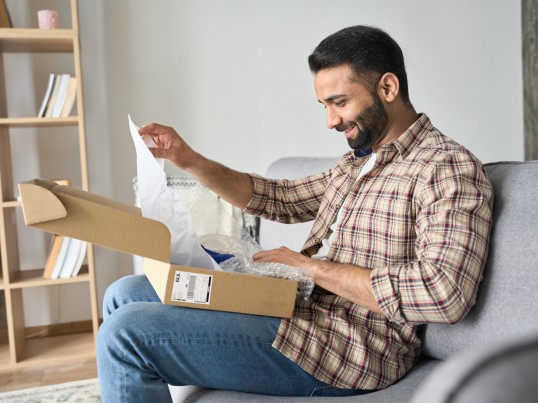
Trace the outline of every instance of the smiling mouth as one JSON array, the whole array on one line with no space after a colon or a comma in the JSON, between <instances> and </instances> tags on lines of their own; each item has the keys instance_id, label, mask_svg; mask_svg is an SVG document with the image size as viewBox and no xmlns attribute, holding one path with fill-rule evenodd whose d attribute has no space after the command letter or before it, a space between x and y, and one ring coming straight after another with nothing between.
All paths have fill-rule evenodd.
<instances>
[{"instance_id":1,"label":"smiling mouth","mask_svg":"<svg viewBox=\"0 0 538 403\"><path fill-rule=\"evenodd\" d=\"M349 128L347 128L343 131L346 138L348 138L354 133L356 128L357 128L358 131L358 126L355 124L351 124Z\"/></svg>"}]
</instances>

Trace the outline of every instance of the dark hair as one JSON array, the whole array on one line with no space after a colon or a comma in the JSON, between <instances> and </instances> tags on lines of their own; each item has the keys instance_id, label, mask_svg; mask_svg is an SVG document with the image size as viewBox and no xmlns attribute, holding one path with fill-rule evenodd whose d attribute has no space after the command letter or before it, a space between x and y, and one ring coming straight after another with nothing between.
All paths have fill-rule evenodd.
<instances>
[{"instance_id":1,"label":"dark hair","mask_svg":"<svg viewBox=\"0 0 538 403\"><path fill-rule=\"evenodd\" d=\"M401 48L389 35L380 29L368 26L358 25L343 29L325 38L315 49L308 59L311 71L315 74L324 69L345 65L349 65L353 71L356 79L372 89L382 75L388 72L395 74L399 81L401 96L404 102L409 103L408 85L403 54ZM377 73L373 78L372 73Z\"/></svg>"}]
</instances>

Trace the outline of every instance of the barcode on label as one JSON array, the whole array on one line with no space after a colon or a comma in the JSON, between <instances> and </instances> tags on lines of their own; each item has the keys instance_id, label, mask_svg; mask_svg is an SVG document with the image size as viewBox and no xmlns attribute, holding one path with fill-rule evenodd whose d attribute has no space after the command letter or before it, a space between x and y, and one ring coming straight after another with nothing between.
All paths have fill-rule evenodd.
<instances>
[{"instance_id":1,"label":"barcode on label","mask_svg":"<svg viewBox=\"0 0 538 403\"><path fill-rule=\"evenodd\" d=\"M201 304L210 304L211 288L213 276L204 274L186 272L182 271L176 271L175 273L174 282L172 290L172 301L177 301Z\"/></svg>"},{"instance_id":2,"label":"barcode on label","mask_svg":"<svg viewBox=\"0 0 538 403\"><path fill-rule=\"evenodd\" d=\"M193 276L190 276L189 279L187 294L187 300L193 300L194 298L195 288L197 279Z\"/></svg>"}]
</instances>

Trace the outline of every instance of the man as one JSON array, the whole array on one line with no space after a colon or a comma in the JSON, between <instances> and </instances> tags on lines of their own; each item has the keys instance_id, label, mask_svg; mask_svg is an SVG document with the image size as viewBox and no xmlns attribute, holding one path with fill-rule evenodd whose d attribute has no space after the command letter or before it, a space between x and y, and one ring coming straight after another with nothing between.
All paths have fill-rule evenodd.
<instances>
[{"instance_id":1,"label":"man","mask_svg":"<svg viewBox=\"0 0 538 403\"><path fill-rule=\"evenodd\" d=\"M352 150L341 157L334 169L299 180L272 180L231 170L194 152L172 128L156 124L145 125L139 133L150 135L157 145L151 152L186 170L231 203L251 213L288 222L315 220L301 254L283 247L255 254L253 260L278 262L310 270L317 285L310 299L297 301L292 319L279 319L229 313L187 309L162 305L144 276L129 276L111 285L104 300L105 320L99 333L98 354L99 374L104 401L165 401L169 399L166 383L279 395L310 396L345 396L383 388L403 377L420 356L419 324L431 322L453 323L464 317L474 303L487 253L491 219L492 188L477 158L433 127L426 114L417 114L409 99L403 56L397 43L380 29L364 26L345 28L322 41L309 58L317 99L327 110L327 126L344 134Z\"/></svg>"}]
</instances>

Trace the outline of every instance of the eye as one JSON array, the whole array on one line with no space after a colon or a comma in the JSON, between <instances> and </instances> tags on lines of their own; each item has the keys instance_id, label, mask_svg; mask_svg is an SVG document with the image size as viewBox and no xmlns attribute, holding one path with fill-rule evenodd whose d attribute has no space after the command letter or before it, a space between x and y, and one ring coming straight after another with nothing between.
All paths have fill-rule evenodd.
<instances>
[{"instance_id":1,"label":"eye","mask_svg":"<svg viewBox=\"0 0 538 403\"><path fill-rule=\"evenodd\" d=\"M339 100L335 102L334 103L335 106L339 107L343 107L346 103L347 100L343 99L344 100Z\"/></svg>"}]
</instances>

